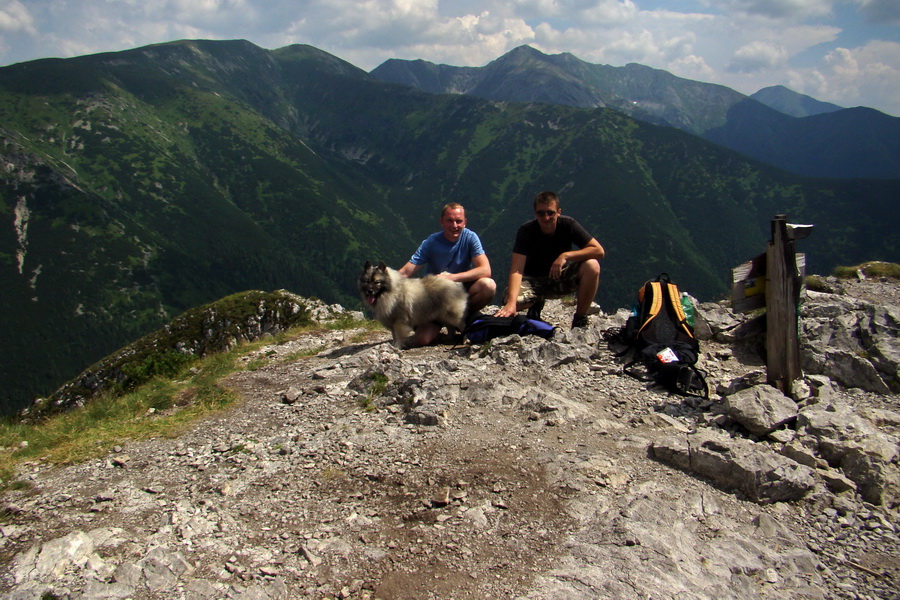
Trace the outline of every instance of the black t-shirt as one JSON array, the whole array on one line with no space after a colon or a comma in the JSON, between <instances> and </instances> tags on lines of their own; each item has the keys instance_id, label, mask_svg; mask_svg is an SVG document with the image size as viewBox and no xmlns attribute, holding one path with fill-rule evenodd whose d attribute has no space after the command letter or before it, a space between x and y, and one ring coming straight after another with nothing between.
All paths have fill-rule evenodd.
<instances>
[{"instance_id":1,"label":"black t-shirt","mask_svg":"<svg viewBox=\"0 0 900 600\"><path fill-rule=\"evenodd\" d=\"M527 222L519 227L513 248L514 253L525 255L526 259L523 275L531 277L544 277L549 276L550 267L555 259L564 252L572 250L574 246L580 249L585 247L593 237L574 218L564 215L560 215L557 220L557 226L553 234L546 235L541 232L540 225L536 219Z\"/></svg>"}]
</instances>

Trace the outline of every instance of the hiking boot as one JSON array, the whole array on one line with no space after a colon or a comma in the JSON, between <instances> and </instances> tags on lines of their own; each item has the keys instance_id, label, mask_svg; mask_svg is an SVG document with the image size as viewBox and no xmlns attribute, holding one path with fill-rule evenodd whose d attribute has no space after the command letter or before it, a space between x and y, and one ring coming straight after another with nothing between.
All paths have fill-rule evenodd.
<instances>
[{"instance_id":1,"label":"hiking boot","mask_svg":"<svg viewBox=\"0 0 900 600\"><path fill-rule=\"evenodd\" d=\"M543 298L538 298L527 311L526 316L528 319L541 320L541 312L544 307L545 301Z\"/></svg>"},{"instance_id":2,"label":"hiking boot","mask_svg":"<svg viewBox=\"0 0 900 600\"><path fill-rule=\"evenodd\" d=\"M585 314L575 314L573 318L571 327L572 329L579 328L584 328L588 326L588 316Z\"/></svg>"}]
</instances>

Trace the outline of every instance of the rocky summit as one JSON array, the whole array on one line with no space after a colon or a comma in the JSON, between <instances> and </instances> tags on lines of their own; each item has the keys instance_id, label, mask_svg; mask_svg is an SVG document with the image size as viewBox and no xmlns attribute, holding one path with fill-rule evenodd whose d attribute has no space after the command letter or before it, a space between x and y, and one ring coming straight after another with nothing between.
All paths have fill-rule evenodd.
<instances>
[{"instance_id":1,"label":"rocky summit","mask_svg":"<svg viewBox=\"0 0 900 600\"><path fill-rule=\"evenodd\" d=\"M49 599L518 599L883 599L900 597L900 503L897 286L887 281L831 282L829 290L804 293L802 314L804 376L789 398L765 384L765 366L750 321L719 304L699 304L697 331L702 337L700 362L712 392L709 399L674 396L622 374L622 361L608 349L603 333L623 324L628 312L594 314L587 329L569 330L572 308L561 301L549 301L543 316L561 325L552 338L508 336L478 346L452 342L400 352L390 344L388 332L324 331L260 348L245 358L256 367L231 375L228 384L243 400L176 437L124 444L102 459L65 467L28 463L19 475L31 485L4 493L0 541L0 591L4 600Z\"/></svg>"}]
</instances>

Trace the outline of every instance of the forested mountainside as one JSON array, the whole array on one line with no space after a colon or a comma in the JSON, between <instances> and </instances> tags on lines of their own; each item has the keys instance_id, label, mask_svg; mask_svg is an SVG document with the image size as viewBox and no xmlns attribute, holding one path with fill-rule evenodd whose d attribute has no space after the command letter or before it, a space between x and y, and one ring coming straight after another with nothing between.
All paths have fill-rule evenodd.
<instances>
[{"instance_id":1,"label":"forested mountainside","mask_svg":"<svg viewBox=\"0 0 900 600\"><path fill-rule=\"evenodd\" d=\"M565 212L578 218L608 249L598 302L609 309L629 305L639 283L663 270L698 298L714 298L727 293L731 268L763 251L774 213L817 225L813 236L801 244L813 272L870 259L897 260L899 181L804 179L767 166L683 132L638 121L614 110L491 101L465 96L435 95L383 82L334 56L299 44L269 52L244 41L199 41L172 42L121 52L22 63L0 69L0 139L4 169L0 181L0 317L6 342L0 350L0 398L9 410L47 393L94 361L192 307L243 289L280 289L354 306L354 281L363 261L381 259L399 267L426 234L437 229L438 210L449 200L465 204L470 226L481 235L502 289L515 228L530 217L530 198L543 188L560 192Z\"/></svg>"},{"instance_id":2,"label":"forested mountainside","mask_svg":"<svg viewBox=\"0 0 900 600\"><path fill-rule=\"evenodd\" d=\"M528 46L518 47L481 68L455 67L419 61L390 59L371 72L380 80L411 86L432 93L453 93L509 102L538 102L585 108L610 107L647 122L675 127L780 168L805 176L852 178L900 178L900 120L870 108L843 109L787 90L767 88L749 97L724 86L680 78L668 72L638 64L617 67L587 63L569 54L548 55Z\"/></svg>"}]
</instances>

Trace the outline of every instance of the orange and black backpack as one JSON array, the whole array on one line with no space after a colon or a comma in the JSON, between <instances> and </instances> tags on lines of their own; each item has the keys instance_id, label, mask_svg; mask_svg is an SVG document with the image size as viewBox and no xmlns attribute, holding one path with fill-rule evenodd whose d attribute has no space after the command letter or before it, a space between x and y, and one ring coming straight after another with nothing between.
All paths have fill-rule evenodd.
<instances>
[{"instance_id":1,"label":"orange and black backpack","mask_svg":"<svg viewBox=\"0 0 900 600\"><path fill-rule=\"evenodd\" d=\"M679 290L666 273L662 273L656 279L648 281L638 290L638 300L634 313L627 321L623 328L610 331L606 336L609 349L621 357L631 354L631 359L623 368L623 372L642 381L651 381L666 387L669 391L683 395L708 398L708 389L704 376L695 366L699 356L699 343L694 334L694 329L685 312Z\"/></svg>"}]
</instances>

